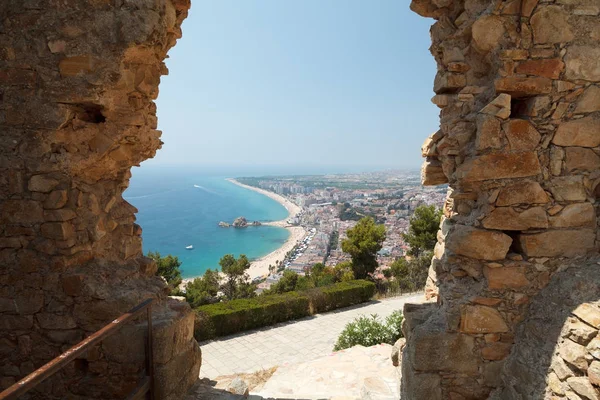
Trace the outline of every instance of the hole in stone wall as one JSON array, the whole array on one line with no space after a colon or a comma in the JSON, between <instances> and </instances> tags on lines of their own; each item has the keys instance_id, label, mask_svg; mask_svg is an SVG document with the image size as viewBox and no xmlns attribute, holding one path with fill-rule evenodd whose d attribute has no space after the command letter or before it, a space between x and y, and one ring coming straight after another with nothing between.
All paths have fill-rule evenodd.
<instances>
[{"instance_id":1,"label":"hole in stone wall","mask_svg":"<svg viewBox=\"0 0 600 400\"><path fill-rule=\"evenodd\" d=\"M106 118L103 113L104 106L91 103L83 103L74 105L74 110L76 115L76 119L86 122L91 123L102 123L106 121Z\"/></svg>"},{"instance_id":2,"label":"hole in stone wall","mask_svg":"<svg viewBox=\"0 0 600 400\"><path fill-rule=\"evenodd\" d=\"M510 118L521 118L528 117L530 113L531 103L529 98L514 98L514 96L511 100L511 111Z\"/></svg>"}]
</instances>

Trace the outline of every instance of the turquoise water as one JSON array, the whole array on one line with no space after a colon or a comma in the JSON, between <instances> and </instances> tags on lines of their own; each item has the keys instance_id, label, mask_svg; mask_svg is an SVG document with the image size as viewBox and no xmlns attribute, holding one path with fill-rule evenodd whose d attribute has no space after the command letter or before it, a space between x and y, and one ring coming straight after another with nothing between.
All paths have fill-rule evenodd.
<instances>
[{"instance_id":1,"label":"turquoise water","mask_svg":"<svg viewBox=\"0 0 600 400\"><path fill-rule=\"evenodd\" d=\"M128 188L123 197L138 209L137 222L143 228L143 252L158 251L163 255L170 254L180 257L183 277L200 276L206 269L217 267L219 258L226 254L245 254L251 259L259 258L277 249L287 240L289 233L286 229L271 226L249 227L244 229L222 228L217 225L219 221L232 222L236 217L243 216L249 220L272 221L286 218L288 214L285 208L275 201L263 195L240 187L225 180L226 176L207 176L202 171L192 172L183 168L133 168L133 175ZM194 245L194 250L185 250L187 245Z\"/></svg>"}]
</instances>

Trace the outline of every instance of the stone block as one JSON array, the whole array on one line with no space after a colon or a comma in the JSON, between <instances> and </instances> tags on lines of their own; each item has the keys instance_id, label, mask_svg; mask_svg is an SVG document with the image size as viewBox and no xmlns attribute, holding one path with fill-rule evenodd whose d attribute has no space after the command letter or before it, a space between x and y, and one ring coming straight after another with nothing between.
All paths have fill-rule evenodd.
<instances>
[{"instance_id":1,"label":"stone block","mask_svg":"<svg viewBox=\"0 0 600 400\"><path fill-rule=\"evenodd\" d=\"M549 218L550 227L556 228L579 227L583 226L588 227L595 227L596 223L595 207L590 203L578 203L574 204L570 204L564 207L560 213Z\"/></svg>"},{"instance_id":2,"label":"stone block","mask_svg":"<svg viewBox=\"0 0 600 400\"><path fill-rule=\"evenodd\" d=\"M472 42L476 49L483 53L487 53L500 46L504 40L506 29L504 25L504 21L502 17L495 15L487 15L479 18L475 21L471 29L472 38Z\"/></svg>"},{"instance_id":3,"label":"stone block","mask_svg":"<svg viewBox=\"0 0 600 400\"><path fill-rule=\"evenodd\" d=\"M59 183L59 181L53 178L46 175L35 175L30 178L28 185L28 188L30 191L47 193L52 191Z\"/></svg>"},{"instance_id":4,"label":"stone block","mask_svg":"<svg viewBox=\"0 0 600 400\"><path fill-rule=\"evenodd\" d=\"M533 75L553 79L558 79L565 66L561 59L536 59L534 60L528 60L521 63L517 66L516 71L519 74Z\"/></svg>"},{"instance_id":5,"label":"stone block","mask_svg":"<svg viewBox=\"0 0 600 400\"><path fill-rule=\"evenodd\" d=\"M578 79L596 82L600 81L600 48L596 45L573 45L568 48L565 56L566 70L565 75L567 79L572 80L578 80Z\"/></svg>"},{"instance_id":6,"label":"stone block","mask_svg":"<svg viewBox=\"0 0 600 400\"><path fill-rule=\"evenodd\" d=\"M480 113L490 115L501 119L505 119L509 118L511 111L511 96L505 93L501 93L492 101L481 110Z\"/></svg>"},{"instance_id":7,"label":"stone block","mask_svg":"<svg viewBox=\"0 0 600 400\"><path fill-rule=\"evenodd\" d=\"M565 150L565 162L566 172L581 171L586 171L591 172L600 169L600 157L592 150L588 148L578 147L567 147Z\"/></svg>"},{"instance_id":8,"label":"stone block","mask_svg":"<svg viewBox=\"0 0 600 400\"><path fill-rule=\"evenodd\" d=\"M445 174L442 167L442 163L437 160L426 160L423 164L421 170L421 179L422 185L427 186L431 186L443 184L448 183L448 179Z\"/></svg>"},{"instance_id":9,"label":"stone block","mask_svg":"<svg viewBox=\"0 0 600 400\"><path fill-rule=\"evenodd\" d=\"M594 360L590 365L587 372L588 378L591 384L598 386L600 386L600 361L596 360Z\"/></svg>"},{"instance_id":10,"label":"stone block","mask_svg":"<svg viewBox=\"0 0 600 400\"><path fill-rule=\"evenodd\" d=\"M0 202L0 220L3 224L10 223L29 224L38 223L43 221L43 210L39 202L31 200L5 200Z\"/></svg>"},{"instance_id":11,"label":"stone block","mask_svg":"<svg viewBox=\"0 0 600 400\"><path fill-rule=\"evenodd\" d=\"M592 229L578 229L576 230L549 230L544 232L528 234L524 233L518 235L516 242L526 256L533 257L571 257L582 256L590 252L595 250L595 231Z\"/></svg>"},{"instance_id":12,"label":"stone block","mask_svg":"<svg viewBox=\"0 0 600 400\"><path fill-rule=\"evenodd\" d=\"M173 357L183 351L188 347L190 342L195 341L193 336L194 330L194 314L186 303L182 302L182 309L175 317L175 313L169 314L164 318L155 319L154 352L154 356L157 363L166 363Z\"/></svg>"},{"instance_id":13,"label":"stone block","mask_svg":"<svg viewBox=\"0 0 600 400\"><path fill-rule=\"evenodd\" d=\"M484 269L484 275L488 282L488 288L491 290L516 289L527 287L530 283L526 276L524 267L509 267L491 268L487 266Z\"/></svg>"},{"instance_id":14,"label":"stone block","mask_svg":"<svg viewBox=\"0 0 600 400\"><path fill-rule=\"evenodd\" d=\"M63 330L70 329L78 327L77 326L74 320L71 316L67 315L60 315L48 313L37 313L36 318L41 328L51 330Z\"/></svg>"},{"instance_id":15,"label":"stone block","mask_svg":"<svg viewBox=\"0 0 600 400\"><path fill-rule=\"evenodd\" d=\"M43 204L44 209L59 209L66 205L68 199L67 190L55 190L50 193L46 199Z\"/></svg>"},{"instance_id":16,"label":"stone block","mask_svg":"<svg viewBox=\"0 0 600 400\"><path fill-rule=\"evenodd\" d=\"M78 56L66 57L59 62L59 70L62 77L68 77L75 76L81 74L85 74L93 72L96 68L97 61L91 56L89 55L80 55Z\"/></svg>"},{"instance_id":17,"label":"stone block","mask_svg":"<svg viewBox=\"0 0 600 400\"><path fill-rule=\"evenodd\" d=\"M501 189L497 198L496 203L497 206L506 206L520 204L543 204L548 203L549 200L547 195L539 183L531 181L523 181L505 187Z\"/></svg>"},{"instance_id":18,"label":"stone block","mask_svg":"<svg viewBox=\"0 0 600 400\"><path fill-rule=\"evenodd\" d=\"M542 137L529 121L521 119L512 119L504 123L502 127L508 141L509 145L511 151L528 151L535 150L539 143L541 138Z\"/></svg>"},{"instance_id":19,"label":"stone block","mask_svg":"<svg viewBox=\"0 0 600 400\"><path fill-rule=\"evenodd\" d=\"M508 235L498 232L480 229L462 225L455 225L446 237L446 248L458 255L477 259L490 260L501 260L505 258L513 240Z\"/></svg>"},{"instance_id":20,"label":"stone block","mask_svg":"<svg viewBox=\"0 0 600 400\"><path fill-rule=\"evenodd\" d=\"M497 387L501 385L502 381L501 376L502 378L502 369L504 366L504 361L495 361L493 362L485 363L483 369L483 377L485 385L489 387Z\"/></svg>"},{"instance_id":21,"label":"stone block","mask_svg":"<svg viewBox=\"0 0 600 400\"><path fill-rule=\"evenodd\" d=\"M482 351L482 356L485 360L498 361L505 359L509 354L513 344L498 342L489 344L482 348L481 353Z\"/></svg>"},{"instance_id":22,"label":"stone block","mask_svg":"<svg viewBox=\"0 0 600 400\"><path fill-rule=\"evenodd\" d=\"M584 118L561 123L558 128L552 140L553 143L559 146L594 147L600 146L600 136L598 133L600 130L600 119L595 117L588 116Z\"/></svg>"},{"instance_id":23,"label":"stone block","mask_svg":"<svg viewBox=\"0 0 600 400\"><path fill-rule=\"evenodd\" d=\"M548 227L548 218L545 210L541 207L532 207L522 212L518 212L511 207L500 207L493 210L482 222L483 226L488 229L524 231L530 229L544 229Z\"/></svg>"},{"instance_id":24,"label":"stone block","mask_svg":"<svg viewBox=\"0 0 600 400\"><path fill-rule=\"evenodd\" d=\"M596 85L590 85L584 92L580 97L577 102L575 113L586 113L600 111L600 86Z\"/></svg>"},{"instance_id":25,"label":"stone block","mask_svg":"<svg viewBox=\"0 0 600 400\"><path fill-rule=\"evenodd\" d=\"M581 176L566 176L560 177L553 178L550 182L549 189L555 200L559 202L572 201L585 201L587 198L587 193Z\"/></svg>"},{"instance_id":26,"label":"stone block","mask_svg":"<svg viewBox=\"0 0 600 400\"><path fill-rule=\"evenodd\" d=\"M54 221L55 222L68 221L73 219L77 217L77 214L73 210L64 208L65 209L51 210L44 210L44 219L50 222Z\"/></svg>"},{"instance_id":27,"label":"stone block","mask_svg":"<svg viewBox=\"0 0 600 400\"><path fill-rule=\"evenodd\" d=\"M473 337L463 334L441 333L422 333L416 339L406 347L413 362L414 369L419 372L445 372L471 374L477 373L478 367L474 355L474 349L475 343Z\"/></svg>"},{"instance_id":28,"label":"stone block","mask_svg":"<svg viewBox=\"0 0 600 400\"><path fill-rule=\"evenodd\" d=\"M564 43L573 40L575 36L568 21L569 13L561 7L552 5L540 6L530 19L533 35L534 44L545 44Z\"/></svg>"},{"instance_id":29,"label":"stone block","mask_svg":"<svg viewBox=\"0 0 600 400\"><path fill-rule=\"evenodd\" d=\"M477 117L477 135L476 144L477 150L499 149L502 148L503 142L503 136L501 132L499 119L493 116L485 115Z\"/></svg>"},{"instance_id":30,"label":"stone block","mask_svg":"<svg viewBox=\"0 0 600 400\"><path fill-rule=\"evenodd\" d=\"M499 154L488 154L468 159L458 167L455 174L458 179L467 182L471 182L498 179L526 177L541 174L541 168L536 153L532 152L519 152L521 153Z\"/></svg>"},{"instance_id":31,"label":"stone block","mask_svg":"<svg viewBox=\"0 0 600 400\"><path fill-rule=\"evenodd\" d=\"M41 232L44 237L52 239L61 240L66 240L72 237L75 233L74 227L72 223L68 222L48 222L41 225Z\"/></svg>"},{"instance_id":32,"label":"stone block","mask_svg":"<svg viewBox=\"0 0 600 400\"><path fill-rule=\"evenodd\" d=\"M485 333L499 333L508 332L508 326L500 314L495 308L479 305L467 305L462 307L461 312L460 331L464 333L482 334Z\"/></svg>"},{"instance_id":33,"label":"stone block","mask_svg":"<svg viewBox=\"0 0 600 400\"><path fill-rule=\"evenodd\" d=\"M175 400L183 398L188 389L198 378L200 368L202 360L200 346L194 341L189 343L189 347L186 351L179 354L165 364L160 364L155 367L156 391L156 396L158 399Z\"/></svg>"},{"instance_id":34,"label":"stone block","mask_svg":"<svg viewBox=\"0 0 600 400\"><path fill-rule=\"evenodd\" d=\"M600 309L599 307L589 303L585 303L578 306L572 313L586 323L596 328L596 329L600 329Z\"/></svg>"},{"instance_id":35,"label":"stone block","mask_svg":"<svg viewBox=\"0 0 600 400\"><path fill-rule=\"evenodd\" d=\"M583 322L576 318L569 318L569 319L564 328L567 332L566 336L571 340L583 346L587 346L590 342L598 333L598 329L594 328L586 323Z\"/></svg>"},{"instance_id":36,"label":"stone block","mask_svg":"<svg viewBox=\"0 0 600 400\"><path fill-rule=\"evenodd\" d=\"M568 385L572 388L574 392L581 396L585 399L594 400L598 400L599 398L598 393L595 388L594 388L586 377L572 377L567 379Z\"/></svg>"},{"instance_id":37,"label":"stone block","mask_svg":"<svg viewBox=\"0 0 600 400\"><path fill-rule=\"evenodd\" d=\"M439 374L425 373L418 373L416 374L411 374L410 377L403 377L404 380L402 388L402 392L411 395L414 399L443 400L441 385L441 378Z\"/></svg>"},{"instance_id":38,"label":"stone block","mask_svg":"<svg viewBox=\"0 0 600 400\"><path fill-rule=\"evenodd\" d=\"M497 93L506 93L518 98L544 94L549 94L552 90L552 79L541 77L525 77L507 76L509 77L497 78L494 84Z\"/></svg>"}]
</instances>

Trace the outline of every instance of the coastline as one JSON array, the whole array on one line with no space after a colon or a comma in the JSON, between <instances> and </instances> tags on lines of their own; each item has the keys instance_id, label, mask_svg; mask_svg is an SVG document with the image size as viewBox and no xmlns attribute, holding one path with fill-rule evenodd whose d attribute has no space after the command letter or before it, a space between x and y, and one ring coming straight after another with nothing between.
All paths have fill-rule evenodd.
<instances>
[{"instance_id":1,"label":"coastline","mask_svg":"<svg viewBox=\"0 0 600 400\"><path fill-rule=\"evenodd\" d=\"M287 223L288 218L297 214L303 209L284 197L272 192L262 189L243 184L232 178L225 179L233 184L237 185L246 189L257 192L274 200L281 204L288 212L288 216L283 220L261 223L264 225L281 227L287 229L290 233L289 237L281 247L266 255L255 260L251 261L251 265L247 272L250 280L259 277L266 277L269 273L269 265L275 265L277 261L283 261L285 254L293 248L299 241L303 239L306 233L303 227L299 226L292 226ZM185 286L185 284L194 280L198 277L184 278L180 287Z\"/></svg>"},{"instance_id":2,"label":"coastline","mask_svg":"<svg viewBox=\"0 0 600 400\"><path fill-rule=\"evenodd\" d=\"M257 277L266 277L269 273L268 265L275 265L277 261L283 261L285 254L289 251L305 236L306 232L302 226L292 226L287 223L288 218L297 214L303 209L284 197L272 192L262 189L243 184L232 178L228 178L227 181L249 190L255 191L276 201L286 208L288 215L284 220L263 223L263 225L267 225L281 227L286 229L291 233L286 241L281 247L270 253L251 262L251 266L248 271L249 276L251 280Z\"/></svg>"}]
</instances>

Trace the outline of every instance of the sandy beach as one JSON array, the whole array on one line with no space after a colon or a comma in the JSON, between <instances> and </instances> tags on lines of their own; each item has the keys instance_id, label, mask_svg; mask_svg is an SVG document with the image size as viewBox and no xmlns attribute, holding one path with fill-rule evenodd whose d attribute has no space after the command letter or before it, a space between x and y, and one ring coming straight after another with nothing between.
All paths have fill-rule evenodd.
<instances>
[{"instance_id":1,"label":"sandy beach","mask_svg":"<svg viewBox=\"0 0 600 400\"><path fill-rule=\"evenodd\" d=\"M278 249L256 260L252 261L251 266L248 271L250 278L263 277L269 274L269 265L275 265L277 261L283 261L285 254L293 248L306 234L304 227L287 225L287 218L294 216L300 212L301 208L284 197L275 193L262 189L243 184L233 179L227 179L229 182L264 195L280 203L285 207L289 214L286 219L278 221L263 223L263 225L279 226L287 229L290 233L288 240Z\"/></svg>"},{"instance_id":2,"label":"sandy beach","mask_svg":"<svg viewBox=\"0 0 600 400\"><path fill-rule=\"evenodd\" d=\"M277 261L283 261L285 254L293 248L299 241L303 239L306 233L303 227L299 226L292 226L287 223L287 219L299 213L303 209L284 197L275 193L265 190L240 183L234 179L230 178L227 181L247 189L252 190L268 197L278 202L285 207L288 212L288 218L279 221L264 222L263 225L277 226L288 229L290 235L285 243L278 249L262 257L251 262L251 266L248 270L249 279L251 280L257 277L266 277L269 273L269 265L275 265ZM181 287L196 278L187 278L182 281Z\"/></svg>"}]
</instances>

